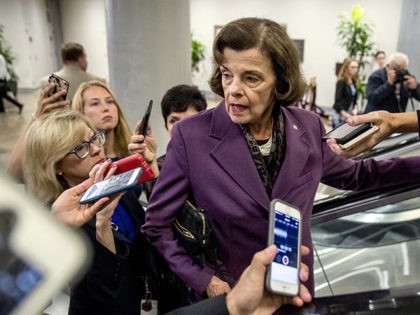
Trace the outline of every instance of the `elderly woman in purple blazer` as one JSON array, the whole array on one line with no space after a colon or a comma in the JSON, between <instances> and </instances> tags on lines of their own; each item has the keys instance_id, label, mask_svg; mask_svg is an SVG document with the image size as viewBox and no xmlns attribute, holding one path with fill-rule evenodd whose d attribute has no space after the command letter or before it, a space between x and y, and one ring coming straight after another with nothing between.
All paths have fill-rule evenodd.
<instances>
[{"instance_id":1,"label":"elderly woman in purple blazer","mask_svg":"<svg viewBox=\"0 0 420 315\"><path fill-rule=\"evenodd\" d=\"M269 204L272 199L279 198L300 208L302 212L302 244L312 248L311 231L311 214L315 193L320 182L341 189L357 190L418 181L420 177L420 157L380 161L370 160L362 161L346 160L332 152L321 139L326 130L318 115L290 105L302 98L304 83L300 69L298 53L293 42L280 25L267 19L243 18L225 25L216 36L213 51L216 66L210 82L212 90L225 99L217 107L181 121L174 126L173 135L167 149L166 160L151 196L143 231L169 263L172 270L188 283L198 294L212 296L228 292L256 253L267 245ZM175 238L172 227L177 212L190 195L205 210L216 236L222 275L218 274L209 266L201 268L193 262ZM306 285L313 294L313 253L302 258L310 268L310 276Z\"/></svg>"}]
</instances>

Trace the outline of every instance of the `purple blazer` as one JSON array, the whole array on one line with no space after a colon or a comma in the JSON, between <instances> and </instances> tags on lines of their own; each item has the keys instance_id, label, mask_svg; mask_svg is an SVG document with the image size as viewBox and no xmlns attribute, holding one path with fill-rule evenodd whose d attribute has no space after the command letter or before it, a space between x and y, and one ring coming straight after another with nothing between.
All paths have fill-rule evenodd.
<instances>
[{"instance_id":1,"label":"purple blazer","mask_svg":"<svg viewBox=\"0 0 420 315\"><path fill-rule=\"evenodd\" d=\"M195 265L175 239L172 229L172 224L178 210L192 192L197 204L205 209L216 236L220 259L223 264L225 280L233 286L250 262L255 252L267 246L269 202L276 197L301 208L302 213L302 243L311 249L311 254L302 259L310 267L310 278L306 284L309 290L313 293L313 256L311 234L311 215L315 193L320 182L342 189L356 190L417 181L420 177L420 158L395 159L384 161L367 160L361 161L346 160L332 152L320 138L325 132L322 121L314 113L294 107L283 107L285 127L286 150L282 166L272 191L272 195L268 196L249 150L248 146L239 126L233 123L227 114L223 102L219 106L183 120L174 126L173 135L167 149L166 159L152 194L146 214L146 222L142 229L157 249L168 261L172 270L188 283L196 292L204 293L214 272L208 266L203 269Z\"/></svg>"}]
</instances>

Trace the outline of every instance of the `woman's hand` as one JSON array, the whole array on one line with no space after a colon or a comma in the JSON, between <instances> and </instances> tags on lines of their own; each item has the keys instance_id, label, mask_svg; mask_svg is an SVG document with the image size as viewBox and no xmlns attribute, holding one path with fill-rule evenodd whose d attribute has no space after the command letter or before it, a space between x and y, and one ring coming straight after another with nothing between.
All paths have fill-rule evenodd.
<instances>
[{"instance_id":1,"label":"woman's hand","mask_svg":"<svg viewBox=\"0 0 420 315\"><path fill-rule=\"evenodd\" d=\"M49 97L49 93L55 88L55 83L49 83L41 92L39 96L37 109L34 115L34 118L38 118L45 114L53 111L70 107L70 100L60 100L61 97L65 95L68 92L63 89L54 94Z\"/></svg>"},{"instance_id":2,"label":"woman's hand","mask_svg":"<svg viewBox=\"0 0 420 315\"><path fill-rule=\"evenodd\" d=\"M206 290L208 296L211 297L215 297L215 296L230 292L232 290L231 289L228 283L223 281L214 275L211 279L209 284Z\"/></svg>"},{"instance_id":3,"label":"woman's hand","mask_svg":"<svg viewBox=\"0 0 420 315\"><path fill-rule=\"evenodd\" d=\"M112 221L112 217L117 206L120 200L123 193L117 195L100 211L96 215L96 237L97 241L112 252L116 253L115 243L111 226ZM115 173L116 169L116 164L113 165L104 179L104 172L112 162L109 158L105 162L95 165L92 169L89 174L90 179L94 182L101 181L110 177Z\"/></svg>"},{"instance_id":4,"label":"woman's hand","mask_svg":"<svg viewBox=\"0 0 420 315\"><path fill-rule=\"evenodd\" d=\"M81 226L91 220L97 212L103 209L112 198L106 197L101 199L92 204L84 205L80 204L80 200L84 193L94 182L90 179L87 180L78 185L64 191L56 200L53 204L51 210L51 215L63 222L72 226L77 227Z\"/></svg>"},{"instance_id":5,"label":"woman's hand","mask_svg":"<svg viewBox=\"0 0 420 315\"><path fill-rule=\"evenodd\" d=\"M145 136L137 134L141 125L141 121L138 121L135 128L135 132L132 136L130 140L130 144L128 145L128 149L131 154L141 153L143 156L150 165L157 178L159 173L159 169L157 163L157 142L153 134L152 129L150 125Z\"/></svg>"}]
</instances>

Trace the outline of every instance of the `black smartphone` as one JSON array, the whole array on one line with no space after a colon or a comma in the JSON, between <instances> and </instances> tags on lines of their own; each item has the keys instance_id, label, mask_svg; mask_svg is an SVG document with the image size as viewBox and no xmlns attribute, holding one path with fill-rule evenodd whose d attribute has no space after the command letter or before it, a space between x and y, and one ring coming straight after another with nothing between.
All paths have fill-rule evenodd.
<instances>
[{"instance_id":1,"label":"black smartphone","mask_svg":"<svg viewBox=\"0 0 420 315\"><path fill-rule=\"evenodd\" d=\"M55 84L54 88L50 91L49 96L51 96L59 91L64 89L66 92L66 94L65 94L58 99L58 101L65 100L66 98L69 87L69 82L64 79L54 74L51 74L49 78L49 83L55 83Z\"/></svg>"},{"instance_id":2,"label":"black smartphone","mask_svg":"<svg viewBox=\"0 0 420 315\"><path fill-rule=\"evenodd\" d=\"M143 168L139 167L120 174L112 176L109 178L94 184L85 192L80 201L81 205L82 204L90 203L98 200L103 197L110 196L129 189L136 185L142 173L142 169Z\"/></svg>"},{"instance_id":3,"label":"black smartphone","mask_svg":"<svg viewBox=\"0 0 420 315\"><path fill-rule=\"evenodd\" d=\"M141 135L145 136L147 132L148 126L153 104L153 100L150 100L149 104L143 117L142 120L141 126L140 126L138 134Z\"/></svg>"},{"instance_id":4,"label":"black smartphone","mask_svg":"<svg viewBox=\"0 0 420 315\"><path fill-rule=\"evenodd\" d=\"M271 292L284 295L293 296L298 295L300 282L299 277L301 236L301 213L298 208L279 199L273 199L270 204L269 232L268 235L268 245L275 244L278 248L277 253L273 261L268 266L266 277L266 288Z\"/></svg>"},{"instance_id":5,"label":"black smartphone","mask_svg":"<svg viewBox=\"0 0 420 315\"><path fill-rule=\"evenodd\" d=\"M323 142L331 138L335 138L338 144L347 148L351 147L350 146L348 143L351 141L351 145L352 146L356 145L356 141L352 141L353 140L357 139L357 142L359 142L371 134L375 132L380 129L372 123L365 123L355 126L351 126L347 123L345 123L325 134L322 138Z\"/></svg>"}]
</instances>

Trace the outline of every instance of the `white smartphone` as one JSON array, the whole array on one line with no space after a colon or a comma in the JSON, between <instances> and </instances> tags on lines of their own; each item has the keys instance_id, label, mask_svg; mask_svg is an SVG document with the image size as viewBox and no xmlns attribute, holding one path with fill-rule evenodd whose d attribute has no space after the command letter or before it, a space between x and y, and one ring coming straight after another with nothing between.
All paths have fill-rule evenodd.
<instances>
[{"instance_id":1,"label":"white smartphone","mask_svg":"<svg viewBox=\"0 0 420 315\"><path fill-rule=\"evenodd\" d=\"M43 309L48 306L54 296L70 282L78 280L85 272L91 261L90 249L85 239L75 230L59 222L49 214L49 209L43 208L39 202L26 194L11 180L0 174L0 230L0 314L41 314Z\"/></svg>"},{"instance_id":2,"label":"white smartphone","mask_svg":"<svg viewBox=\"0 0 420 315\"><path fill-rule=\"evenodd\" d=\"M80 201L81 205L82 204L90 203L98 200L103 197L110 196L129 189L136 185L141 174L143 169L140 167L138 167L129 171L112 176L105 180L98 182L94 184L85 192Z\"/></svg>"},{"instance_id":3,"label":"white smartphone","mask_svg":"<svg viewBox=\"0 0 420 315\"><path fill-rule=\"evenodd\" d=\"M266 286L268 290L274 293L283 295L294 296L298 294L300 282L299 278L300 256L301 234L301 212L297 207L277 199L273 199L270 205L269 233L268 240L268 245L275 244L278 250L273 262L268 267L266 278Z\"/></svg>"}]
</instances>

